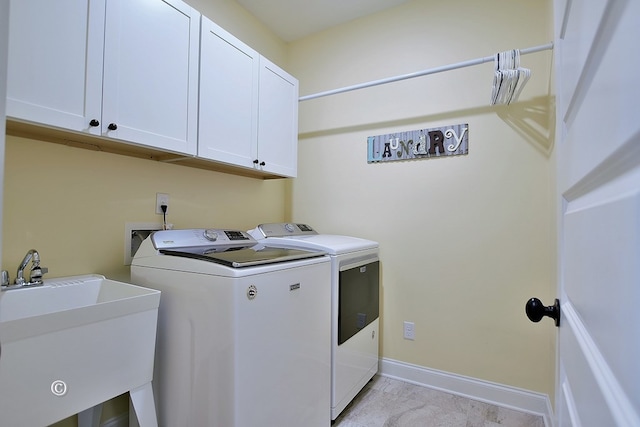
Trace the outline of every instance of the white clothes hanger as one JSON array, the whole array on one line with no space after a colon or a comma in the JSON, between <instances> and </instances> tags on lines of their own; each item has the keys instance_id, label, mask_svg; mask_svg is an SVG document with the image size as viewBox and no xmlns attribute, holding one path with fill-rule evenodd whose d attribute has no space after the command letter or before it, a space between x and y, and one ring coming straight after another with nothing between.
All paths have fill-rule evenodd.
<instances>
[{"instance_id":1,"label":"white clothes hanger","mask_svg":"<svg viewBox=\"0 0 640 427\"><path fill-rule=\"evenodd\" d=\"M494 55L494 60L495 68L490 105L502 104L507 105L513 102L516 102L524 86L531 76L531 70L520 67L520 51L516 49L508 51L500 52Z\"/></svg>"},{"instance_id":2,"label":"white clothes hanger","mask_svg":"<svg viewBox=\"0 0 640 427\"><path fill-rule=\"evenodd\" d=\"M531 77L531 71L525 68L521 68L517 70L520 74L517 86L514 91L512 98L509 103L517 101L521 92L525 85Z\"/></svg>"}]
</instances>

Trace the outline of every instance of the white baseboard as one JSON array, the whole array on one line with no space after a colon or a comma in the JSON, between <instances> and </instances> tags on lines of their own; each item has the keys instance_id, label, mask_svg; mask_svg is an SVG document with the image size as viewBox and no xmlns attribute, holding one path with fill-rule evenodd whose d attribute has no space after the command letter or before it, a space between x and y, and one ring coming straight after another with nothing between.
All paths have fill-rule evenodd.
<instances>
[{"instance_id":1,"label":"white baseboard","mask_svg":"<svg viewBox=\"0 0 640 427\"><path fill-rule=\"evenodd\" d=\"M390 359L382 358L380 362L380 375L470 398L476 400L542 416L546 427L553 427L553 416L551 404L548 395L491 382L437 370Z\"/></svg>"}]
</instances>

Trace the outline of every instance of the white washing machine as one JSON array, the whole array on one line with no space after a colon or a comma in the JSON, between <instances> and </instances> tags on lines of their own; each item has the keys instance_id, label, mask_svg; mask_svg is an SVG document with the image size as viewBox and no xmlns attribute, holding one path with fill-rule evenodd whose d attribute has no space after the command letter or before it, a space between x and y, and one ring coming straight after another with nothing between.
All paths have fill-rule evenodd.
<instances>
[{"instance_id":1,"label":"white washing machine","mask_svg":"<svg viewBox=\"0 0 640 427\"><path fill-rule=\"evenodd\" d=\"M320 251L282 249L259 243L245 232L236 230L195 229L158 231L144 241L131 262L131 282L161 291L153 385L160 427L204 427L307 426L326 427L330 425L330 311L325 308L330 304L331 292L328 282L331 276L330 258Z\"/></svg>"},{"instance_id":2,"label":"white washing machine","mask_svg":"<svg viewBox=\"0 0 640 427\"><path fill-rule=\"evenodd\" d=\"M374 375L378 371L379 293L379 246L377 242L349 236L320 234L307 224L283 223L261 224L248 232L258 241L285 248L293 248L325 251L330 255L332 265L331 282L332 295L331 306L331 419L335 419Z\"/></svg>"}]
</instances>

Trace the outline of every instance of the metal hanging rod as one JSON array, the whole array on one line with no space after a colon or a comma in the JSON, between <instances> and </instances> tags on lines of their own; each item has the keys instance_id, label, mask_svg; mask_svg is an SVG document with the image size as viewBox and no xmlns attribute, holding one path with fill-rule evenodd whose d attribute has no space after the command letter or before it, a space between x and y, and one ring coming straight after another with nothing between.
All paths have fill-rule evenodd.
<instances>
[{"instance_id":1,"label":"metal hanging rod","mask_svg":"<svg viewBox=\"0 0 640 427\"><path fill-rule=\"evenodd\" d=\"M484 57L448 65L429 69L417 72L392 77L363 83L322 92L299 97L299 101L303 101L355 90L384 84L413 78L442 72L462 68L481 64L494 61L494 55ZM520 54L523 55L553 49L553 42L548 44L522 49L520 49Z\"/></svg>"}]
</instances>

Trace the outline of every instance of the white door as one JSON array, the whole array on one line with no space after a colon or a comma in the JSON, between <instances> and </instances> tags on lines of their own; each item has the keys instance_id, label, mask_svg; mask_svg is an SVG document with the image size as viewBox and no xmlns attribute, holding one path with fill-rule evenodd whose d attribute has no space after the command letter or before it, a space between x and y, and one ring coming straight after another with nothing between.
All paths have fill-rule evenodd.
<instances>
[{"instance_id":1,"label":"white door","mask_svg":"<svg viewBox=\"0 0 640 427\"><path fill-rule=\"evenodd\" d=\"M555 48L557 88L557 137L559 212L559 294L562 314L558 340L558 378L556 388L558 426L640 426L640 83L637 79L640 74L640 2L636 0L589 1L585 0L555 0Z\"/></svg>"},{"instance_id":2,"label":"white door","mask_svg":"<svg viewBox=\"0 0 640 427\"><path fill-rule=\"evenodd\" d=\"M0 225L2 222L3 202L3 188L4 166L5 136L5 107L6 91L8 47L9 7L9 0L0 0ZM2 232L0 229L0 259L2 259ZM1 348L0 355L1 357Z\"/></svg>"}]
</instances>

